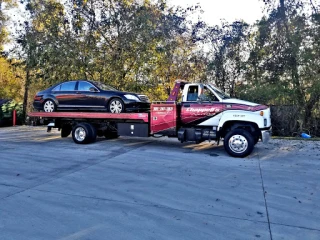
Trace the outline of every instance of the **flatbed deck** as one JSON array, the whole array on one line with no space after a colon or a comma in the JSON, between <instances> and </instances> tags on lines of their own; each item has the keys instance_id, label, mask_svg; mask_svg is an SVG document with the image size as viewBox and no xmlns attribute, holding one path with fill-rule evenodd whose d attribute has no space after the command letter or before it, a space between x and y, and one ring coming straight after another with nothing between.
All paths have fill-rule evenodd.
<instances>
[{"instance_id":1,"label":"flatbed deck","mask_svg":"<svg viewBox=\"0 0 320 240\"><path fill-rule=\"evenodd\" d=\"M146 123L150 122L149 121L149 113L111 113L91 112L32 112L27 115L30 117L52 118L63 118L68 119L66 118L75 119L99 119L118 120L140 120Z\"/></svg>"}]
</instances>

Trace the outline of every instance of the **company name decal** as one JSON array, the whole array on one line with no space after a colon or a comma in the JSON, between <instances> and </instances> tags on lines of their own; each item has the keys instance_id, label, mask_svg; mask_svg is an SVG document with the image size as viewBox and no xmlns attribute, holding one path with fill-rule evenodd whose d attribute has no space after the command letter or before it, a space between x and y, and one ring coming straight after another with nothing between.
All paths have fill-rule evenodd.
<instances>
[{"instance_id":1,"label":"company name decal","mask_svg":"<svg viewBox=\"0 0 320 240\"><path fill-rule=\"evenodd\" d=\"M188 108L187 107L186 112L199 113L216 113L220 112L220 109L218 108Z\"/></svg>"}]
</instances>

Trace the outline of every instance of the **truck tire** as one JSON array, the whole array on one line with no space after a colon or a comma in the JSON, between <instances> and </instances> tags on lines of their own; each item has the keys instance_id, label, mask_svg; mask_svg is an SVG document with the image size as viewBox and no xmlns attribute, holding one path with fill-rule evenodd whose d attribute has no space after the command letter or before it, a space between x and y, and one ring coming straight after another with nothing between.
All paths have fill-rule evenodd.
<instances>
[{"instance_id":1,"label":"truck tire","mask_svg":"<svg viewBox=\"0 0 320 240\"><path fill-rule=\"evenodd\" d=\"M224 139L224 147L228 154L234 157L245 157L249 155L253 150L255 142L254 138L251 133L246 130L242 129L235 129L227 133Z\"/></svg>"},{"instance_id":2,"label":"truck tire","mask_svg":"<svg viewBox=\"0 0 320 240\"><path fill-rule=\"evenodd\" d=\"M64 138L68 137L72 131L72 127L69 125L64 125L61 129L61 137Z\"/></svg>"},{"instance_id":3,"label":"truck tire","mask_svg":"<svg viewBox=\"0 0 320 240\"><path fill-rule=\"evenodd\" d=\"M90 126L91 130L91 134L92 132L91 137L90 143L91 142L95 142L97 137L97 131L96 127L89 123L86 123Z\"/></svg>"},{"instance_id":4,"label":"truck tire","mask_svg":"<svg viewBox=\"0 0 320 240\"><path fill-rule=\"evenodd\" d=\"M254 145L256 145L259 141L259 136L255 136L257 137L254 137Z\"/></svg>"},{"instance_id":5,"label":"truck tire","mask_svg":"<svg viewBox=\"0 0 320 240\"><path fill-rule=\"evenodd\" d=\"M72 137L75 143L80 144L85 144L90 143L93 141L94 137L94 133L90 124L86 123L79 123L73 128L72 133Z\"/></svg>"}]
</instances>

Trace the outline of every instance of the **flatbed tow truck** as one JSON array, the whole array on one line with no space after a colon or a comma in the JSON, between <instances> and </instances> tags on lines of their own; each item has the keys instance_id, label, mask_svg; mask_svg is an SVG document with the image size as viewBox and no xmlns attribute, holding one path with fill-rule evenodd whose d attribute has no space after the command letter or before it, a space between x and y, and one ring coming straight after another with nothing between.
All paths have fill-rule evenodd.
<instances>
[{"instance_id":1,"label":"flatbed tow truck","mask_svg":"<svg viewBox=\"0 0 320 240\"><path fill-rule=\"evenodd\" d=\"M194 142L199 143L207 140L219 142L223 138L224 147L228 154L234 157L244 157L249 155L253 150L255 144L261 139L264 143L268 142L271 135L271 118L270 108L267 106L230 98L218 89L209 84L193 83L188 83L181 80L177 80L167 101L163 102L156 102L152 103L148 112L134 113L81 112L32 112L27 115L30 117L40 117L44 123L48 123L48 132L53 128L58 128L61 132L61 137L68 137L71 133L74 142L78 144L85 144L94 142L98 136L104 136L107 138L116 138L119 136L132 136L139 137L162 136L175 137L181 142ZM177 102L179 94L182 92L181 102Z\"/></svg>"}]
</instances>

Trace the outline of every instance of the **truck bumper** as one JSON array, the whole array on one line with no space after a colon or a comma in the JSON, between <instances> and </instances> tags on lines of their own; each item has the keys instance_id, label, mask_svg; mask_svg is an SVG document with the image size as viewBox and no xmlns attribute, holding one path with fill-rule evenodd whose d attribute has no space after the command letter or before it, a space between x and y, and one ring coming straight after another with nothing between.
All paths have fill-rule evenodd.
<instances>
[{"instance_id":1,"label":"truck bumper","mask_svg":"<svg viewBox=\"0 0 320 240\"><path fill-rule=\"evenodd\" d=\"M261 131L262 141L264 143L268 143L268 142L270 139L272 135L272 129L270 128L269 130L265 130Z\"/></svg>"}]
</instances>

